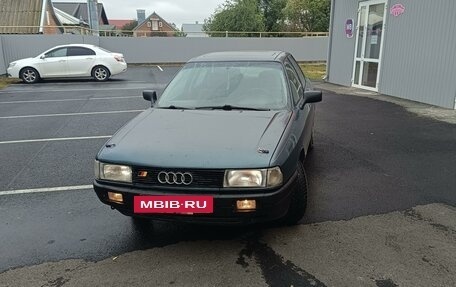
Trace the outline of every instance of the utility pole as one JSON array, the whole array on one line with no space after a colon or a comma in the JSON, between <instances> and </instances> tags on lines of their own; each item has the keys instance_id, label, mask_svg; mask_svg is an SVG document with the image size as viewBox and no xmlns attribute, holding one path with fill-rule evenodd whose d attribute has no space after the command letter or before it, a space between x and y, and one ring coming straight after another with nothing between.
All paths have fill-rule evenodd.
<instances>
[{"instance_id":1,"label":"utility pole","mask_svg":"<svg viewBox=\"0 0 456 287\"><path fill-rule=\"evenodd\" d=\"M90 28L92 32L92 35L97 36L99 36L99 29L98 10L98 5L97 0L87 0L88 14L88 19Z\"/></svg>"}]
</instances>

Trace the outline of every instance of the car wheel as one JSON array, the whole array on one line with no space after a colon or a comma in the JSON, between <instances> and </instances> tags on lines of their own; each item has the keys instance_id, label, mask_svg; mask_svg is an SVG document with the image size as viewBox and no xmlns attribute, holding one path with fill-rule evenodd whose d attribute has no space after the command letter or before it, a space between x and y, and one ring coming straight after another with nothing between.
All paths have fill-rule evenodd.
<instances>
[{"instance_id":1,"label":"car wheel","mask_svg":"<svg viewBox=\"0 0 456 287\"><path fill-rule=\"evenodd\" d=\"M108 80L110 76L110 72L109 71L106 67L102 66L97 66L93 68L92 73L92 77L97 81L104 81Z\"/></svg>"},{"instance_id":2,"label":"car wheel","mask_svg":"<svg viewBox=\"0 0 456 287\"><path fill-rule=\"evenodd\" d=\"M287 213L282 220L284 224L289 225L297 225L298 221L302 219L305 213L307 205L307 180L305 171L302 163L298 161L297 168L297 173L298 171L297 179L294 185L291 197L291 200L288 212Z\"/></svg>"},{"instance_id":3,"label":"car wheel","mask_svg":"<svg viewBox=\"0 0 456 287\"><path fill-rule=\"evenodd\" d=\"M31 84L38 82L40 80L40 76L37 70L33 68L29 67L25 67L27 68L23 68L20 72L20 77L24 83Z\"/></svg>"}]
</instances>

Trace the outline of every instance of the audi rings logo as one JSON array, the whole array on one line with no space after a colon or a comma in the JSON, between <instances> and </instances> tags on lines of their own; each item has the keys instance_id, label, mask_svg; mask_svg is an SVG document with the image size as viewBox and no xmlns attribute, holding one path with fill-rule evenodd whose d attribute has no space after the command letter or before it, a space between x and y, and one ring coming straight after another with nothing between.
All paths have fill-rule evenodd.
<instances>
[{"instance_id":1,"label":"audi rings logo","mask_svg":"<svg viewBox=\"0 0 456 287\"><path fill-rule=\"evenodd\" d=\"M190 185L193 181L193 177L190 173L186 172L185 173L179 172L165 172L163 171L158 174L158 180L161 184L178 185Z\"/></svg>"}]
</instances>

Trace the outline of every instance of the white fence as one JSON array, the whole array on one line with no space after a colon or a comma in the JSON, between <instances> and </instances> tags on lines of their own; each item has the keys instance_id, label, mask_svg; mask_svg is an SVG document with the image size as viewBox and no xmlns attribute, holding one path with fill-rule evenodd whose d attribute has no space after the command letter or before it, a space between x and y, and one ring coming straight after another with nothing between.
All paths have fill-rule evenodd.
<instances>
[{"instance_id":1,"label":"white fence","mask_svg":"<svg viewBox=\"0 0 456 287\"><path fill-rule=\"evenodd\" d=\"M0 74L5 74L9 63L18 59L36 56L42 52L56 45L80 43L93 44L115 52L120 52L124 54L127 62L131 64L148 63L180 63L185 62L194 57L208 52L242 50L281 50L291 52L297 60L302 62L317 61L326 61L327 55L328 37L275 38L222 38L210 37L206 38L166 37L133 38L129 37L100 37L76 35L0 35Z\"/></svg>"}]
</instances>

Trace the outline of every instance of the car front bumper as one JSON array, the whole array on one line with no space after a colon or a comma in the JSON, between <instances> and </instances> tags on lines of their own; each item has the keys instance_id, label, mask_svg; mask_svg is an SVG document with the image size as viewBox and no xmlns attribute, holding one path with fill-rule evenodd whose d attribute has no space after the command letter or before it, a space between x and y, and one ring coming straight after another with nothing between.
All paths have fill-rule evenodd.
<instances>
[{"instance_id":1,"label":"car front bumper","mask_svg":"<svg viewBox=\"0 0 456 287\"><path fill-rule=\"evenodd\" d=\"M110 206L125 215L130 216L141 217L169 221L178 221L196 223L223 225L243 225L276 220L286 215L290 205L290 201L293 188L296 183L297 173L279 189L272 191L257 192L253 193L223 194L211 194L205 193L200 195L206 195L213 196L214 202L214 212L211 214L197 214L193 215L171 214L134 214L133 209L134 196L147 195L197 195L186 193L184 189L180 192L167 193L154 191L147 189L139 189L131 187L109 185L101 182L94 181L94 189L99 199L104 203ZM249 212L240 212L236 211L236 201L245 199L256 200L257 210ZM107 192L114 192L123 194L124 203L120 204L109 201Z\"/></svg>"},{"instance_id":2,"label":"car front bumper","mask_svg":"<svg viewBox=\"0 0 456 287\"><path fill-rule=\"evenodd\" d=\"M19 78L19 69L18 69L15 67L8 67L7 70L7 77L12 78Z\"/></svg>"}]
</instances>

